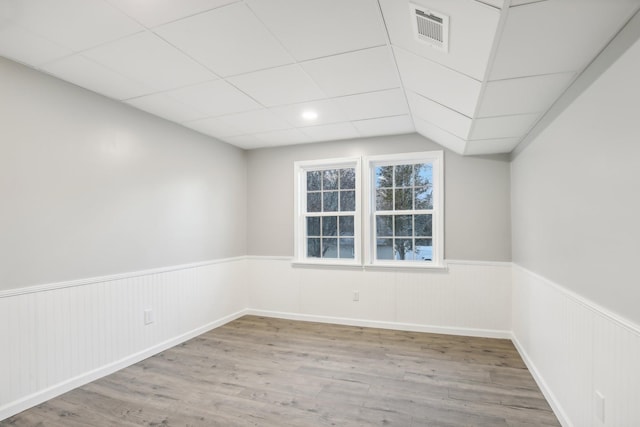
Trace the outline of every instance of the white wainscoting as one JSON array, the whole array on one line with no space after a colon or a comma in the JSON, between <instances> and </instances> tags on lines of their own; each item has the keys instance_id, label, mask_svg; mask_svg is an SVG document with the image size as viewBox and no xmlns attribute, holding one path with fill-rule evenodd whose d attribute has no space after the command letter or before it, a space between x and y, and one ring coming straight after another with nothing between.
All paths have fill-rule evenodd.
<instances>
[{"instance_id":1,"label":"white wainscoting","mask_svg":"<svg viewBox=\"0 0 640 427\"><path fill-rule=\"evenodd\" d=\"M564 427L640 427L640 326L620 318L595 304L538 275L514 264L513 269L513 287L512 318L513 340ZM604 421L599 418L598 404L596 400L596 390L605 398Z\"/></svg>"},{"instance_id":2,"label":"white wainscoting","mask_svg":"<svg viewBox=\"0 0 640 427\"><path fill-rule=\"evenodd\" d=\"M640 427L640 328L543 278L511 263L449 261L447 270L406 270L331 268L293 266L289 257L241 257L237 258L0 292L0 420L34 405L131 364L247 313L276 317L396 329L512 339L564 427ZM599 422L595 399L596 390L605 397L605 422ZM153 308L154 324L144 325L144 309ZM353 301L353 291L359 292L359 301Z\"/></svg>"},{"instance_id":3,"label":"white wainscoting","mask_svg":"<svg viewBox=\"0 0 640 427\"><path fill-rule=\"evenodd\" d=\"M146 271L0 292L0 335L2 342L0 349L0 420L88 382L129 365L243 315L248 304L245 282L245 257ZM153 310L154 323L144 325L144 311L147 307Z\"/></svg>"},{"instance_id":4,"label":"white wainscoting","mask_svg":"<svg viewBox=\"0 0 640 427\"><path fill-rule=\"evenodd\" d=\"M511 263L449 261L447 270L386 269L292 266L290 257L247 257L248 273L249 312L265 316L384 328L487 337L510 338ZM354 291L359 292L359 301L353 301Z\"/></svg>"}]
</instances>

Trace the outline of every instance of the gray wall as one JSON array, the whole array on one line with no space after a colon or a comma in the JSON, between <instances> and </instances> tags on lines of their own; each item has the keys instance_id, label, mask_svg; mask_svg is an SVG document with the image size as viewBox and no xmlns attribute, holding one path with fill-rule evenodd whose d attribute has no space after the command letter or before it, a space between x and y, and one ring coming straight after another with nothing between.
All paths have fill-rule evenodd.
<instances>
[{"instance_id":1,"label":"gray wall","mask_svg":"<svg viewBox=\"0 0 640 427\"><path fill-rule=\"evenodd\" d=\"M247 152L248 166L248 251L249 255L293 256L293 218L294 214L293 197L293 161L433 150L442 150L442 147L416 134L408 135L372 138L254 150ZM445 258L452 259L499 261L510 261L509 164L507 156L465 157L445 150Z\"/></svg>"},{"instance_id":2,"label":"gray wall","mask_svg":"<svg viewBox=\"0 0 640 427\"><path fill-rule=\"evenodd\" d=\"M53 78L0 58L0 289L5 289L242 255L246 254L246 182L245 155L243 151Z\"/></svg>"},{"instance_id":3,"label":"gray wall","mask_svg":"<svg viewBox=\"0 0 640 427\"><path fill-rule=\"evenodd\" d=\"M640 114L640 41L636 43L533 140L512 162L512 190L513 252L514 262L545 277L640 325L640 280L636 264L640 259L640 144L638 125Z\"/></svg>"}]
</instances>

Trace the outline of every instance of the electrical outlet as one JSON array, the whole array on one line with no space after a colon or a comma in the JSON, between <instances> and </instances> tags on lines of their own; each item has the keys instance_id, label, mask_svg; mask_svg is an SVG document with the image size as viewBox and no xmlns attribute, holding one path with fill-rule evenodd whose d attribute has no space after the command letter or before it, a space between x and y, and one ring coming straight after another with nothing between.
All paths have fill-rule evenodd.
<instances>
[{"instance_id":1,"label":"electrical outlet","mask_svg":"<svg viewBox=\"0 0 640 427\"><path fill-rule=\"evenodd\" d=\"M595 393L595 400L594 404L595 408L595 412L597 419L602 423L606 422L605 421L605 398L602 393L596 390Z\"/></svg>"},{"instance_id":2,"label":"electrical outlet","mask_svg":"<svg viewBox=\"0 0 640 427\"><path fill-rule=\"evenodd\" d=\"M359 296L359 290L358 292L357 290L353 292L353 301L359 301L360 294Z\"/></svg>"},{"instance_id":3,"label":"electrical outlet","mask_svg":"<svg viewBox=\"0 0 640 427\"><path fill-rule=\"evenodd\" d=\"M144 324L147 325L152 324L154 321L153 310L149 308L144 310Z\"/></svg>"}]
</instances>

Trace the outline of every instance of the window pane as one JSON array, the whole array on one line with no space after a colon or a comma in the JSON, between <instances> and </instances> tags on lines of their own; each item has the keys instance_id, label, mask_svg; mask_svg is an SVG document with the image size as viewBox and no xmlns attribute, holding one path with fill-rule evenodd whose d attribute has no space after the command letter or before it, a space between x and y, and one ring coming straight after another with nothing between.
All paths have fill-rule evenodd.
<instances>
[{"instance_id":1,"label":"window pane","mask_svg":"<svg viewBox=\"0 0 640 427\"><path fill-rule=\"evenodd\" d=\"M419 187L415 188L415 209L433 209L433 194L432 187Z\"/></svg>"},{"instance_id":2,"label":"window pane","mask_svg":"<svg viewBox=\"0 0 640 427\"><path fill-rule=\"evenodd\" d=\"M413 185L413 165L395 165L395 187L409 187Z\"/></svg>"},{"instance_id":3,"label":"window pane","mask_svg":"<svg viewBox=\"0 0 640 427\"><path fill-rule=\"evenodd\" d=\"M337 238L322 238L322 258L337 258Z\"/></svg>"},{"instance_id":4,"label":"window pane","mask_svg":"<svg viewBox=\"0 0 640 427\"><path fill-rule=\"evenodd\" d=\"M354 236L354 216L340 216L339 219L339 236Z\"/></svg>"},{"instance_id":5,"label":"window pane","mask_svg":"<svg viewBox=\"0 0 640 427\"><path fill-rule=\"evenodd\" d=\"M413 260L413 245L411 239L394 239L394 252L396 260Z\"/></svg>"},{"instance_id":6,"label":"window pane","mask_svg":"<svg viewBox=\"0 0 640 427\"><path fill-rule=\"evenodd\" d=\"M339 238L339 258L349 258L353 259L355 255L354 248L354 239L350 238Z\"/></svg>"},{"instance_id":7,"label":"window pane","mask_svg":"<svg viewBox=\"0 0 640 427\"><path fill-rule=\"evenodd\" d=\"M320 238L308 238L307 241L307 257L319 258L321 254L321 243Z\"/></svg>"},{"instance_id":8,"label":"window pane","mask_svg":"<svg viewBox=\"0 0 640 427\"><path fill-rule=\"evenodd\" d=\"M376 259L383 260L393 260L393 254L394 253L393 248L392 239L376 239Z\"/></svg>"},{"instance_id":9,"label":"window pane","mask_svg":"<svg viewBox=\"0 0 640 427\"><path fill-rule=\"evenodd\" d=\"M433 254L432 239L416 239L416 245L415 256L416 260L426 260L431 261L433 258Z\"/></svg>"},{"instance_id":10,"label":"window pane","mask_svg":"<svg viewBox=\"0 0 640 427\"><path fill-rule=\"evenodd\" d=\"M327 216L322 218L322 236L337 236L337 216Z\"/></svg>"},{"instance_id":11,"label":"window pane","mask_svg":"<svg viewBox=\"0 0 640 427\"><path fill-rule=\"evenodd\" d=\"M355 211L355 191L340 191L340 211Z\"/></svg>"},{"instance_id":12,"label":"window pane","mask_svg":"<svg viewBox=\"0 0 640 427\"><path fill-rule=\"evenodd\" d=\"M381 215L376 217L376 237L385 236L393 236L392 219L393 217L389 215Z\"/></svg>"},{"instance_id":13,"label":"window pane","mask_svg":"<svg viewBox=\"0 0 640 427\"><path fill-rule=\"evenodd\" d=\"M393 182L392 178L393 174L393 166L379 166L375 168L375 174L376 178L375 182L376 184L376 188L385 188L383 187L389 188L393 186Z\"/></svg>"},{"instance_id":14,"label":"window pane","mask_svg":"<svg viewBox=\"0 0 640 427\"><path fill-rule=\"evenodd\" d=\"M376 190L376 210L393 210L393 190L389 189Z\"/></svg>"},{"instance_id":15,"label":"window pane","mask_svg":"<svg viewBox=\"0 0 640 427\"><path fill-rule=\"evenodd\" d=\"M406 189L395 189L395 210L409 210L413 209L412 200L412 188Z\"/></svg>"},{"instance_id":16,"label":"window pane","mask_svg":"<svg viewBox=\"0 0 640 427\"><path fill-rule=\"evenodd\" d=\"M395 236L412 236L413 232L412 215L397 215L394 217L395 223Z\"/></svg>"},{"instance_id":17,"label":"window pane","mask_svg":"<svg viewBox=\"0 0 640 427\"><path fill-rule=\"evenodd\" d=\"M433 184L433 177L432 164L427 163L425 164L418 164L414 165L415 175L415 186L425 186Z\"/></svg>"},{"instance_id":18,"label":"window pane","mask_svg":"<svg viewBox=\"0 0 640 427\"><path fill-rule=\"evenodd\" d=\"M355 189L355 169L353 168L340 169L340 189Z\"/></svg>"},{"instance_id":19,"label":"window pane","mask_svg":"<svg viewBox=\"0 0 640 427\"><path fill-rule=\"evenodd\" d=\"M311 171L307 172L307 191L317 191L321 190L321 180L322 172L320 171Z\"/></svg>"},{"instance_id":20,"label":"window pane","mask_svg":"<svg viewBox=\"0 0 640 427\"><path fill-rule=\"evenodd\" d=\"M415 236L419 236L432 237L432 214L426 214L424 215L415 215Z\"/></svg>"},{"instance_id":21,"label":"window pane","mask_svg":"<svg viewBox=\"0 0 640 427\"><path fill-rule=\"evenodd\" d=\"M320 236L320 217L307 217L307 236Z\"/></svg>"},{"instance_id":22,"label":"window pane","mask_svg":"<svg viewBox=\"0 0 640 427\"><path fill-rule=\"evenodd\" d=\"M333 212L338 211L338 191L330 191L328 192L323 192L323 212Z\"/></svg>"},{"instance_id":23,"label":"window pane","mask_svg":"<svg viewBox=\"0 0 640 427\"><path fill-rule=\"evenodd\" d=\"M321 210L321 193L307 193L307 212L320 212Z\"/></svg>"},{"instance_id":24,"label":"window pane","mask_svg":"<svg viewBox=\"0 0 640 427\"><path fill-rule=\"evenodd\" d=\"M323 190L331 190L338 189L338 169L327 170L323 171Z\"/></svg>"}]
</instances>

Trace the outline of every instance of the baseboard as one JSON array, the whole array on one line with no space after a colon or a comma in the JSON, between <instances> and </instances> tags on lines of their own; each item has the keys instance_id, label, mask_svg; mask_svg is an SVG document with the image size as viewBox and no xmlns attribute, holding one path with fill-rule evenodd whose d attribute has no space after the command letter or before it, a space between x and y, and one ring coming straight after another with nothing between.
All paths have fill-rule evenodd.
<instances>
[{"instance_id":1,"label":"baseboard","mask_svg":"<svg viewBox=\"0 0 640 427\"><path fill-rule=\"evenodd\" d=\"M94 370L90 371L23 398L0 407L0 421L5 419L67 392L132 365L204 333L221 326L247 314L247 310L244 309L209 323L185 333L160 343L144 350L121 359Z\"/></svg>"},{"instance_id":2,"label":"baseboard","mask_svg":"<svg viewBox=\"0 0 640 427\"><path fill-rule=\"evenodd\" d=\"M406 331L477 337L507 339L511 339L512 335L510 331L468 328L445 327L439 326L379 321L360 319L325 316L271 311L265 310L246 309L246 314L259 316L312 322L336 324L352 326L365 327Z\"/></svg>"},{"instance_id":3,"label":"baseboard","mask_svg":"<svg viewBox=\"0 0 640 427\"><path fill-rule=\"evenodd\" d=\"M569 418L558 402L557 398L538 371L535 365L524 348L520 343L513 332L511 335L511 340L527 367L547 401L551 407L558 420L563 427L575 427L570 421Z\"/></svg>"}]
</instances>

